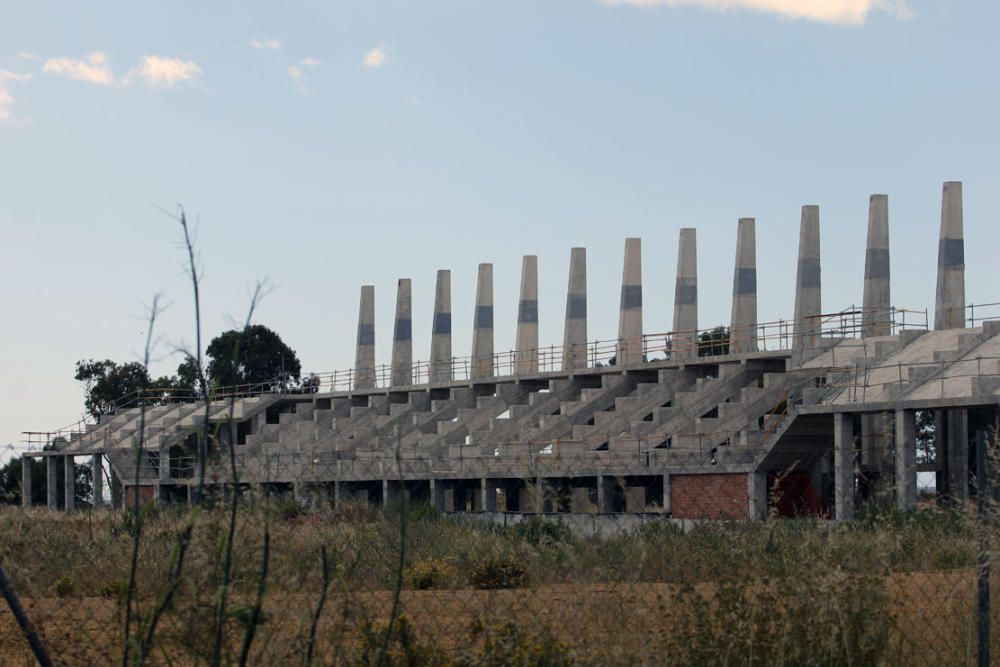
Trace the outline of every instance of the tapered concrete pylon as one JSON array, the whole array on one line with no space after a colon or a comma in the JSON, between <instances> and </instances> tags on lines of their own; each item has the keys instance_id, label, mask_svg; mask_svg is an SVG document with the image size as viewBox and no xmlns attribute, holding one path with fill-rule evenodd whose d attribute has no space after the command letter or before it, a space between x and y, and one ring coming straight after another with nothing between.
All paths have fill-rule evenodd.
<instances>
[{"instance_id":1,"label":"tapered concrete pylon","mask_svg":"<svg viewBox=\"0 0 1000 667\"><path fill-rule=\"evenodd\" d=\"M697 259L696 230L693 228L681 228L679 236L677 270L675 287L672 348L673 358L696 358L698 353L697 346L698 340Z\"/></svg>"},{"instance_id":2,"label":"tapered concrete pylon","mask_svg":"<svg viewBox=\"0 0 1000 667\"><path fill-rule=\"evenodd\" d=\"M616 359L617 365L627 365L642 362L642 294L641 261L641 238L626 238L625 245L622 286L621 293L618 341Z\"/></svg>"},{"instance_id":3,"label":"tapered concrete pylon","mask_svg":"<svg viewBox=\"0 0 1000 667\"><path fill-rule=\"evenodd\" d=\"M587 293L586 248L576 247L571 249L566 308L563 347L563 369L587 367Z\"/></svg>"},{"instance_id":4,"label":"tapered concrete pylon","mask_svg":"<svg viewBox=\"0 0 1000 667\"><path fill-rule=\"evenodd\" d=\"M493 377L494 333L493 282L493 265L489 263L480 263L478 273L473 338L471 379L483 379Z\"/></svg>"},{"instance_id":5,"label":"tapered concrete pylon","mask_svg":"<svg viewBox=\"0 0 1000 667\"><path fill-rule=\"evenodd\" d=\"M538 282L537 255L528 255L523 258L522 267L516 341L515 364L516 373L521 374L534 373L538 371Z\"/></svg>"},{"instance_id":6,"label":"tapered concrete pylon","mask_svg":"<svg viewBox=\"0 0 1000 667\"><path fill-rule=\"evenodd\" d=\"M890 265L888 210L888 196L883 194L872 194L870 198L867 243L865 266L862 323L863 336L883 336L892 334Z\"/></svg>"},{"instance_id":7,"label":"tapered concrete pylon","mask_svg":"<svg viewBox=\"0 0 1000 667\"><path fill-rule=\"evenodd\" d=\"M820 228L818 205L804 205L801 212L800 232L793 331L793 347L813 347L817 345L820 331L821 297Z\"/></svg>"},{"instance_id":8,"label":"tapered concrete pylon","mask_svg":"<svg viewBox=\"0 0 1000 667\"><path fill-rule=\"evenodd\" d=\"M943 184L940 237L939 244L937 286L934 329L965 328L964 236L963 228L962 183L955 180Z\"/></svg>"},{"instance_id":9,"label":"tapered concrete pylon","mask_svg":"<svg viewBox=\"0 0 1000 667\"><path fill-rule=\"evenodd\" d=\"M751 218L740 218L738 224L733 290L730 339L730 353L736 353L757 351L757 297L755 235L755 220Z\"/></svg>"},{"instance_id":10,"label":"tapered concrete pylon","mask_svg":"<svg viewBox=\"0 0 1000 667\"><path fill-rule=\"evenodd\" d=\"M374 318L374 286L364 285L361 290L357 336L356 358L353 388L358 389L367 389L375 387L375 341Z\"/></svg>"},{"instance_id":11,"label":"tapered concrete pylon","mask_svg":"<svg viewBox=\"0 0 1000 667\"><path fill-rule=\"evenodd\" d=\"M429 378L431 382L448 382L453 379L452 362L452 343L451 290L451 275L449 270L438 270L437 275L431 343L431 359L429 369Z\"/></svg>"},{"instance_id":12,"label":"tapered concrete pylon","mask_svg":"<svg viewBox=\"0 0 1000 667\"><path fill-rule=\"evenodd\" d=\"M411 279L402 279L398 280L391 366L391 386L408 386L413 384L412 367L412 312Z\"/></svg>"}]
</instances>

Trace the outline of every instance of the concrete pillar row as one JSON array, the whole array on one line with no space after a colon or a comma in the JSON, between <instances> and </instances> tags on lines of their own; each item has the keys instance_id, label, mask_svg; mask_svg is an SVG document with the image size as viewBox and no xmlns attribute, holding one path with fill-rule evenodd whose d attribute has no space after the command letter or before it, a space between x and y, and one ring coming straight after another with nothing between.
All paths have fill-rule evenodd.
<instances>
[{"instance_id":1,"label":"concrete pillar row","mask_svg":"<svg viewBox=\"0 0 1000 667\"><path fill-rule=\"evenodd\" d=\"M895 463L896 503L898 510L909 511L916 509L917 489L916 444L916 412L911 410L895 410Z\"/></svg>"},{"instance_id":2,"label":"concrete pillar row","mask_svg":"<svg viewBox=\"0 0 1000 667\"><path fill-rule=\"evenodd\" d=\"M431 358L429 372L431 382L449 382L453 379L452 360L452 324L451 301L451 272L447 270L438 270L436 283L434 313L432 325L431 350Z\"/></svg>"},{"instance_id":3,"label":"concrete pillar row","mask_svg":"<svg viewBox=\"0 0 1000 667\"><path fill-rule=\"evenodd\" d=\"M64 507L67 512L75 509L75 469L73 456L63 456L64 472Z\"/></svg>"},{"instance_id":4,"label":"concrete pillar row","mask_svg":"<svg viewBox=\"0 0 1000 667\"><path fill-rule=\"evenodd\" d=\"M22 506L27 507L31 507L32 503L32 496L33 492L32 485L33 480L32 476L34 459L27 456L21 456L21 465L22 479L21 484Z\"/></svg>"},{"instance_id":5,"label":"concrete pillar row","mask_svg":"<svg viewBox=\"0 0 1000 667\"><path fill-rule=\"evenodd\" d=\"M673 322L672 353L673 357L683 359L696 358L698 354L698 300L697 277L697 251L696 230L692 228L682 228L679 233L678 255L676 275Z\"/></svg>"},{"instance_id":6,"label":"concrete pillar row","mask_svg":"<svg viewBox=\"0 0 1000 667\"><path fill-rule=\"evenodd\" d=\"M413 384L412 365L412 296L410 279L399 279L397 287L396 309L395 314L391 368L391 386L408 386Z\"/></svg>"},{"instance_id":7,"label":"concrete pillar row","mask_svg":"<svg viewBox=\"0 0 1000 667\"><path fill-rule=\"evenodd\" d=\"M619 320L619 328L616 361L616 365L627 365L642 362L642 337L643 333L642 312L642 280L641 257L641 238L626 238L625 245Z\"/></svg>"},{"instance_id":8,"label":"concrete pillar row","mask_svg":"<svg viewBox=\"0 0 1000 667\"><path fill-rule=\"evenodd\" d=\"M104 472L102 464L103 455L99 454L93 454L91 463L92 469L93 504L95 508L103 506L104 502ZM169 471L169 464L167 470Z\"/></svg>"},{"instance_id":9,"label":"concrete pillar row","mask_svg":"<svg viewBox=\"0 0 1000 667\"><path fill-rule=\"evenodd\" d=\"M58 458L54 456L45 456L46 466L47 505L49 509L54 510L58 508Z\"/></svg>"},{"instance_id":10,"label":"concrete pillar row","mask_svg":"<svg viewBox=\"0 0 1000 667\"><path fill-rule=\"evenodd\" d=\"M889 234L888 213L888 196L883 194L874 194L870 196L864 282L862 328L864 336L883 336L892 334Z\"/></svg>"},{"instance_id":11,"label":"concrete pillar row","mask_svg":"<svg viewBox=\"0 0 1000 667\"><path fill-rule=\"evenodd\" d=\"M476 293L476 303L474 316L471 379L487 379L494 377L494 317L493 294L493 264L482 262L479 266Z\"/></svg>"},{"instance_id":12,"label":"concrete pillar row","mask_svg":"<svg viewBox=\"0 0 1000 667\"><path fill-rule=\"evenodd\" d=\"M754 218L742 218L738 220L737 240L733 287L730 341L730 353L757 352L757 297L755 223Z\"/></svg>"},{"instance_id":13,"label":"concrete pillar row","mask_svg":"<svg viewBox=\"0 0 1000 667\"><path fill-rule=\"evenodd\" d=\"M563 347L563 369L587 368L587 291L586 248L576 247L571 249L567 295Z\"/></svg>"},{"instance_id":14,"label":"concrete pillar row","mask_svg":"<svg viewBox=\"0 0 1000 667\"><path fill-rule=\"evenodd\" d=\"M943 184L940 236L939 243L937 284L934 329L965 328L965 280L962 186L962 182L950 181Z\"/></svg>"},{"instance_id":15,"label":"concrete pillar row","mask_svg":"<svg viewBox=\"0 0 1000 667\"><path fill-rule=\"evenodd\" d=\"M814 347L819 343L820 323L818 316L822 313L821 292L820 227L819 206L807 205L802 207L801 215L793 330L793 346L797 348L802 347Z\"/></svg>"},{"instance_id":16,"label":"concrete pillar row","mask_svg":"<svg viewBox=\"0 0 1000 667\"><path fill-rule=\"evenodd\" d=\"M538 271L537 256L533 255L523 256L516 337L515 370L517 374L537 373L538 369L539 319L538 298Z\"/></svg>"},{"instance_id":17,"label":"concrete pillar row","mask_svg":"<svg viewBox=\"0 0 1000 667\"><path fill-rule=\"evenodd\" d=\"M369 389L375 387L375 333L374 310L374 286L370 285L361 286L359 314L357 334L356 360L353 387L357 389Z\"/></svg>"},{"instance_id":18,"label":"concrete pillar row","mask_svg":"<svg viewBox=\"0 0 1000 667\"><path fill-rule=\"evenodd\" d=\"M835 500L834 511L836 520L849 520L854 518L854 445L852 416L847 413L835 413L833 417L834 423L834 468Z\"/></svg>"}]
</instances>

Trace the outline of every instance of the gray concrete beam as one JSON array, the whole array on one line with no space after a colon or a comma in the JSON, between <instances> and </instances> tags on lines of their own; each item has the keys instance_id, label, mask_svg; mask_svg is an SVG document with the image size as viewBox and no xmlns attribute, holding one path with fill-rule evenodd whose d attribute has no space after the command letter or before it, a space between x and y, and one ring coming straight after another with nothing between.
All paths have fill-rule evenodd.
<instances>
[{"instance_id":1,"label":"gray concrete beam","mask_svg":"<svg viewBox=\"0 0 1000 667\"><path fill-rule=\"evenodd\" d=\"M47 499L47 507L52 510L58 509L58 467L59 459L54 456L45 457L46 465Z\"/></svg>"},{"instance_id":2,"label":"gray concrete beam","mask_svg":"<svg viewBox=\"0 0 1000 667\"><path fill-rule=\"evenodd\" d=\"M375 333L374 310L374 286L366 285L361 287L361 291L357 335L356 358L353 387L355 389L370 389L375 387Z\"/></svg>"},{"instance_id":3,"label":"gray concrete beam","mask_svg":"<svg viewBox=\"0 0 1000 667\"><path fill-rule=\"evenodd\" d=\"M476 293L476 304L474 316L471 379L486 379L494 377L494 315L493 292L493 264L482 262L479 266Z\"/></svg>"},{"instance_id":4,"label":"gray concrete beam","mask_svg":"<svg viewBox=\"0 0 1000 667\"><path fill-rule=\"evenodd\" d=\"M817 346L820 323L818 316L822 313L821 294L821 267L819 207L814 205L802 206L801 217L794 314L793 337L793 347L813 347Z\"/></svg>"},{"instance_id":5,"label":"gray concrete beam","mask_svg":"<svg viewBox=\"0 0 1000 667\"><path fill-rule=\"evenodd\" d=\"M961 182L945 182L943 187L940 235L939 239L937 283L934 328L938 330L965 327L965 280L962 187Z\"/></svg>"},{"instance_id":6,"label":"gray concrete beam","mask_svg":"<svg viewBox=\"0 0 1000 667\"><path fill-rule=\"evenodd\" d=\"M847 413L835 413L834 418L834 466L835 500L834 508L835 518L839 520L849 520L854 518L854 450L853 427L851 415Z\"/></svg>"},{"instance_id":7,"label":"gray concrete beam","mask_svg":"<svg viewBox=\"0 0 1000 667\"><path fill-rule=\"evenodd\" d=\"M870 195L864 283L862 322L863 336L881 336L890 335L892 323L891 312L890 255L889 246L888 197L883 194Z\"/></svg>"},{"instance_id":8,"label":"gray concrete beam","mask_svg":"<svg viewBox=\"0 0 1000 667\"><path fill-rule=\"evenodd\" d=\"M916 509L917 489L916 446L916 415L915 411L895 410L895 463L896 503L898 510L909 511Z\"/></svg>"},{"instance_id":9,"label":"gray concrete beam","mask_svg":"<svg viewBox=\"0 0 1000 667\"><path fill-rule=\"evenodd\" d=\"M697 275L697 251L696 230L692 228L682 228L679 233L678 254L675 288L672 347L672 357L679 359L697 358L698 353L698 298Z\"/></svg>"},{"instance_id":10,"label":"gray concrete beam","mask_svg":"<svg viewBox=\"0 0 1000 667\"><path fill-rule=\"evenodd\" d=\"M451 301L451 272L447 270L438 270L436 282L434 312L432 327L431 348L431 358L429 372L430 382L449 382L453 380L452 357L452 324Z\"/></svg>"},{"instance_id":11,"label":"gray concrete beam","mask_svg":"<svg viewBox=\"0 0 1000 667\"><path fill-rule=\"evenodd\" d=\"M573 248L569 254L569 285L566 289L566 324L563 334L563 370L574 368L587 368L587 248Z\"/></svg>"},{"instance_id":12,"label":"gray concrete beam","mask_svg":"<svg viewBox=\"0 0 1000 667\"><path fill-rule=\"evenodd\" d=\"M91 461L92 471L93 504L95 508L103 506L104 502L104 472L102 464L103 455L99 454L94 454Z\"/></svg>"},{"instance_id":13,"label":"gray concrete beam","mask_svg":"<svg viewBox=\"0 0 1000 667\"><path fill-rule=\"evenodd\" d=\"M538 305L538 272L537 255L527 255L523 257L517 322L515 364L515 373L520 375L538 372L539 310Z\"/></svg>"},{"instance_id":14,"label":"gray concrete beam","mask_svg":"<svg viewBox=\"0 0 1000 667\"><path fill-rule=\"evenodd\" d=\"M73 456L63 456L64 472L64 506L66 511L72 511L75 507L75 469Z\"/></svg>"},{"instance_id":15,"label":"gray concrete beam","mask_svg":"<svg viewBox=\"0 0 1000 667\"><path fill-rule=\"evenodd\" d=\"M21 484L22 506L27 507L31 507L32 503L33 459L26 456L21 456L21 465L22 479Z\"/></svg>"},{"instance_id":16,"label":"gray concrete beam","mask_svg":"<svg viewBox=\"0 0 1000 667\"><path fill-rule=\"evenodd\" d=\"M411 280L403 278L398 280L391 365L391 386L408 386L413 384L412 367L412 305Z\"/></svg>"},{"instance_id":17,"label":"gray concrete beam","mask_svg":"<svg viewBox=\"0 0 1000 667\"><path fill-rule=\"evenodd\" d=\"M619 319L619 326L616 365L628 365L642 362L642 337L643 333L642 306L641 238L626 238L625 245Z\"/></svg>"},{"instance_id":18,"label":"gray concrete beam","mask_svg":"<svg viewBox=\"0 0 1000 667\"><path fill-rule=\"evenodd\" d=\"M755 223L754 218L741 218L738 222L737 240L733 286L730 341L730 353L757 352L757 297Z\"/></svg>"}]
</instances>

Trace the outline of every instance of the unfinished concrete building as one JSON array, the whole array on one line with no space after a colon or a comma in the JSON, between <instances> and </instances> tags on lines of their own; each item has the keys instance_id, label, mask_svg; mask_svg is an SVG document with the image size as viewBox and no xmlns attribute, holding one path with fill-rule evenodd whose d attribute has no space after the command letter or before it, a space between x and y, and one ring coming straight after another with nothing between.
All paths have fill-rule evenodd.
<instances>
[{"instance_id":1,"label":"unfinished concrete building","mask_svg":"<svg viewBox=\"0 0 1000 667\"><path fill-rule=\"evenodd\" d=\"M938 493L960 503L970 495L970 446L978 429L996 422L1000 397L1000 324L966 307L961 183L944 183L933 327L926 313L895 308L891 300L887 196L871 196L862 307L824 312L821 299L820 216L817 206L803 206L792 320L759 323L754 219L739 219L732 294L732 321L727 329L699 330L696 230L681 229L674 298L674 332L644 333L641 240L626 239L617 340L588 342L586 250L572 248L562 346L538 347L538 262L535 256L524 257L517 315L517 351L497 354L493 341L493 273L491 264L479 265L470 357L452 356L451 272L438 271L429 362L413 361L410 279L399 280L391 364L375 364L373 286L361 287L355 368L322 375L309 392L267 391L194 402L123 408L91 425L42 438L55 447L27 454L48 461L48 505L73 507L73 475L64 475L65 488L56 488L57 466L71 466L75 457L93 457L95 498L101 501L106 468L129 497L161 503L189 502L198 481L198 433L207 418L211 438L204 485L210 494L232 483L228 451L233 447L239 485L303 499L358 500L380 505L401 497L428 502L445 512L567 513L653 513L681 519L741 519L804 513L848 520L862 502L916 506L918 471L936 474ZM932 414L934 447L918 451L917 416ZM25 497L30 502L30 474L24 475Z\"/></svg>"}]
</instances>

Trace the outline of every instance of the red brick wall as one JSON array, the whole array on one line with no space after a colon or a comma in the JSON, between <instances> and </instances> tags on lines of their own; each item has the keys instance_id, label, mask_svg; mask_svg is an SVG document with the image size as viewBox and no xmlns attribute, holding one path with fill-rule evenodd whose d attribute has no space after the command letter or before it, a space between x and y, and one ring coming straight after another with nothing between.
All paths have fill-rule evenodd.
<instances>
[{"instance_id":1,"label":"red brick wall","mask_svg":"<svg viewBox=\"0 0 1000 667\"><path fill-rule=\"evenodd\" d=\"M737 519L744 520L748 518L748 481L746 473L731 473L727 474L686 474L670 476L671 502L671 513L674 518L697 519Z\"/></svg>"},{"instance_id":2,"label":"red brick wall","mask_svg":"<svg viewBox=\"0 0 1000 667\"><path fill-rule=\"evenodd\" d=\"M139 505L142 506L154 500L154 487L151 485L141 485L138 487L131 485L126 487L125 500L125 505L126 509L134 507L135 501L135 489L138 488L138 493Z\"/></svg>"}]
</instances>

